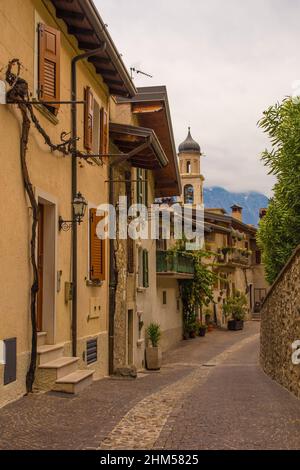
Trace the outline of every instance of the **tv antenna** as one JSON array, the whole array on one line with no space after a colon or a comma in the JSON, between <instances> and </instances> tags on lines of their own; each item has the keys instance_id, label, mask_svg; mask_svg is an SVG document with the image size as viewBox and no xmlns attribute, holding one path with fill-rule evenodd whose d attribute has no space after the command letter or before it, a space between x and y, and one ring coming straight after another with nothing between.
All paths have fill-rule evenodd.
<instances>
[{"instance_id":1,"label":"tv antenna","mask_svg":"<svg viewBox=\"0 0 300 470\"><path fill-rule=\"evenodd\" d=\"M134 73L137 74L141 74L150 78L153 78L153 76L147 73L137 69L135 67L131 67L130 69L131 75L131 79L135 78L134 77Z\"/></svg>"}]
</instances>

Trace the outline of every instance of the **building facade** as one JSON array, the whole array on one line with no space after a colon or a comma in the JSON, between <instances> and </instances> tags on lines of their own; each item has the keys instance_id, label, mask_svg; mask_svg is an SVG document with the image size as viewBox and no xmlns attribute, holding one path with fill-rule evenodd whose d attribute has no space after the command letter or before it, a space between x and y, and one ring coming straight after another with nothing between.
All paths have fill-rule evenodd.
<instances>
[{"instance_id":1,"label":"building facade","mask_svg":"<svg viewBox=\"0 0 300 470\"><path fill-rule=\"evenodd\" d=\"M37 238L35 247L39 290L36 301L36 332L30 316L31 289L33 278L30 249L32 238L33 207L25 192L20 160L21 114L16 104L0 105L1 125L1 152L3 183L1 187L1 199L9 208L4 215L1 248L0 339L6 347L6 363L0 365L0 406L26 393L26 377L37 340L37 360L34 387L43 390L53 389L67 391L78 390L95 379L108 375L109 243L95 236L98 219L96 209L99 204L107 202L109 197L109 157L100 155L108 155L109 143L108 125L110 96L114 95L133 96L136 91L103 22L92 2L17 0L13 2L2 2L0 8L1 24L6 25L1 34L0 63L4 82L7 63L17 57L22 64L19 76L28 83L33 112L51 142L60 143L72 132L71 152L51 151L37 127L32 122L27 151L27 166L38 210ZM81 224L59 224L60 217L67 222L73 220L72 202L78 191L82 194L87 204L86 211ZM77 56L84 53L90 53L87 59ZM75 141L79 154L74 153ZM69 103L75 98L79 103ZM6 91L11 87L6 83Z\"/></svg>"}]
</instances>

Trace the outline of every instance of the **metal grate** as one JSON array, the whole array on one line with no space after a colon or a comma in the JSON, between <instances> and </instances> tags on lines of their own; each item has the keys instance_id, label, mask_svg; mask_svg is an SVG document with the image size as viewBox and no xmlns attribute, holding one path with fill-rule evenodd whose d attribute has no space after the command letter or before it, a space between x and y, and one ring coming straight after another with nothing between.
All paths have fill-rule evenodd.
<instances>
[{"instance_id":1,"label":"metal grate","mask_svg":"<svg viewBox=\"0 0 300 470\"><path fill-rule=\"evenodd\" d=\"M95 338L87 341L87 353L86 357L87 363L88 365L92 363L97 362L98 358L98 351L97 342L97 338Z\"/></svg>"}]
</instances>

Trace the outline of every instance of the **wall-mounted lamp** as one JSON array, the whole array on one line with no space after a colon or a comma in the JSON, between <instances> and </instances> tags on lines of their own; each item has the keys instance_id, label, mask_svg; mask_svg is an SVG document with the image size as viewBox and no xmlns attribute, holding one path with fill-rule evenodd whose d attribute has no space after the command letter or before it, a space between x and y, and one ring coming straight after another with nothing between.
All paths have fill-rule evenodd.
<instances>
[{"instance_id":1,"label":"wall-mounted lamp","mask_svg":"<svg viewBox=\"0 0 300 470\"><path fill-rule=\"evenodd\" d=\"M73 224L77 223L80 225L84 217L86 211L87 203L87 202L80 192L79 191L73 200L72 204L73 208L74 219L70 221L63 220L61 216L59 218L59 228L60 232L62 230L66 231L70 230L73 226Z\"/></svg>"}]
</instances>

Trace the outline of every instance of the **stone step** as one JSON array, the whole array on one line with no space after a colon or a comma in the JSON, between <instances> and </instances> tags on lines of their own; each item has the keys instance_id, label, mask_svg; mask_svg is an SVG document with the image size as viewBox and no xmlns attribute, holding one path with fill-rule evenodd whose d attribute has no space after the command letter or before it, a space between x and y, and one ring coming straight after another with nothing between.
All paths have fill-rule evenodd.
<instances>
[{"instance_id":1,"label":"stone step","mask_svg":"<svg viewBox=\"0 0 300 470\"><path fill-rule=\"evenodd\" d=\"M60 358L53 360L43 364L40 364L38 368L40 373L44 371L47 375L51 376L54 382L59 379L74 372L78 369L78 365L79 357L60 357Z\"/></svg>"},{"instance_id":2,"label":"stone step","mask_svg":"<svg viewBox=\"0 0 300 470\"><path fill-rule=\"evenodd\" d=\"M51 361L61 358L63 355L64 346L61 344L49 345L45 344L45 345L38 346L37 350L38 356L38 365L40 365L48 363Z\"/></svg>"},{"instance_id":3,"label":"stone step","mask_svg":"<svg viewBox=\"0 0 300 470\"><path fill-rule=\"evenodd\" d=\"M47 337L47 333L45 332L38 332L37 335L37 345L38 347L46 344Z\"/></svg>"},{"instance_id":4,"label":"stone step","mask_svg":"<svg viewBox=\"0 0 300 470\"><path fill-rule=\"evenodd\" d=\"M52 390L66 393L75 394L80 392L92 383L94 371L92 370L78 370L72 373L57 380L56 381L54 386Z\"/></svg>"}]
</instances>

